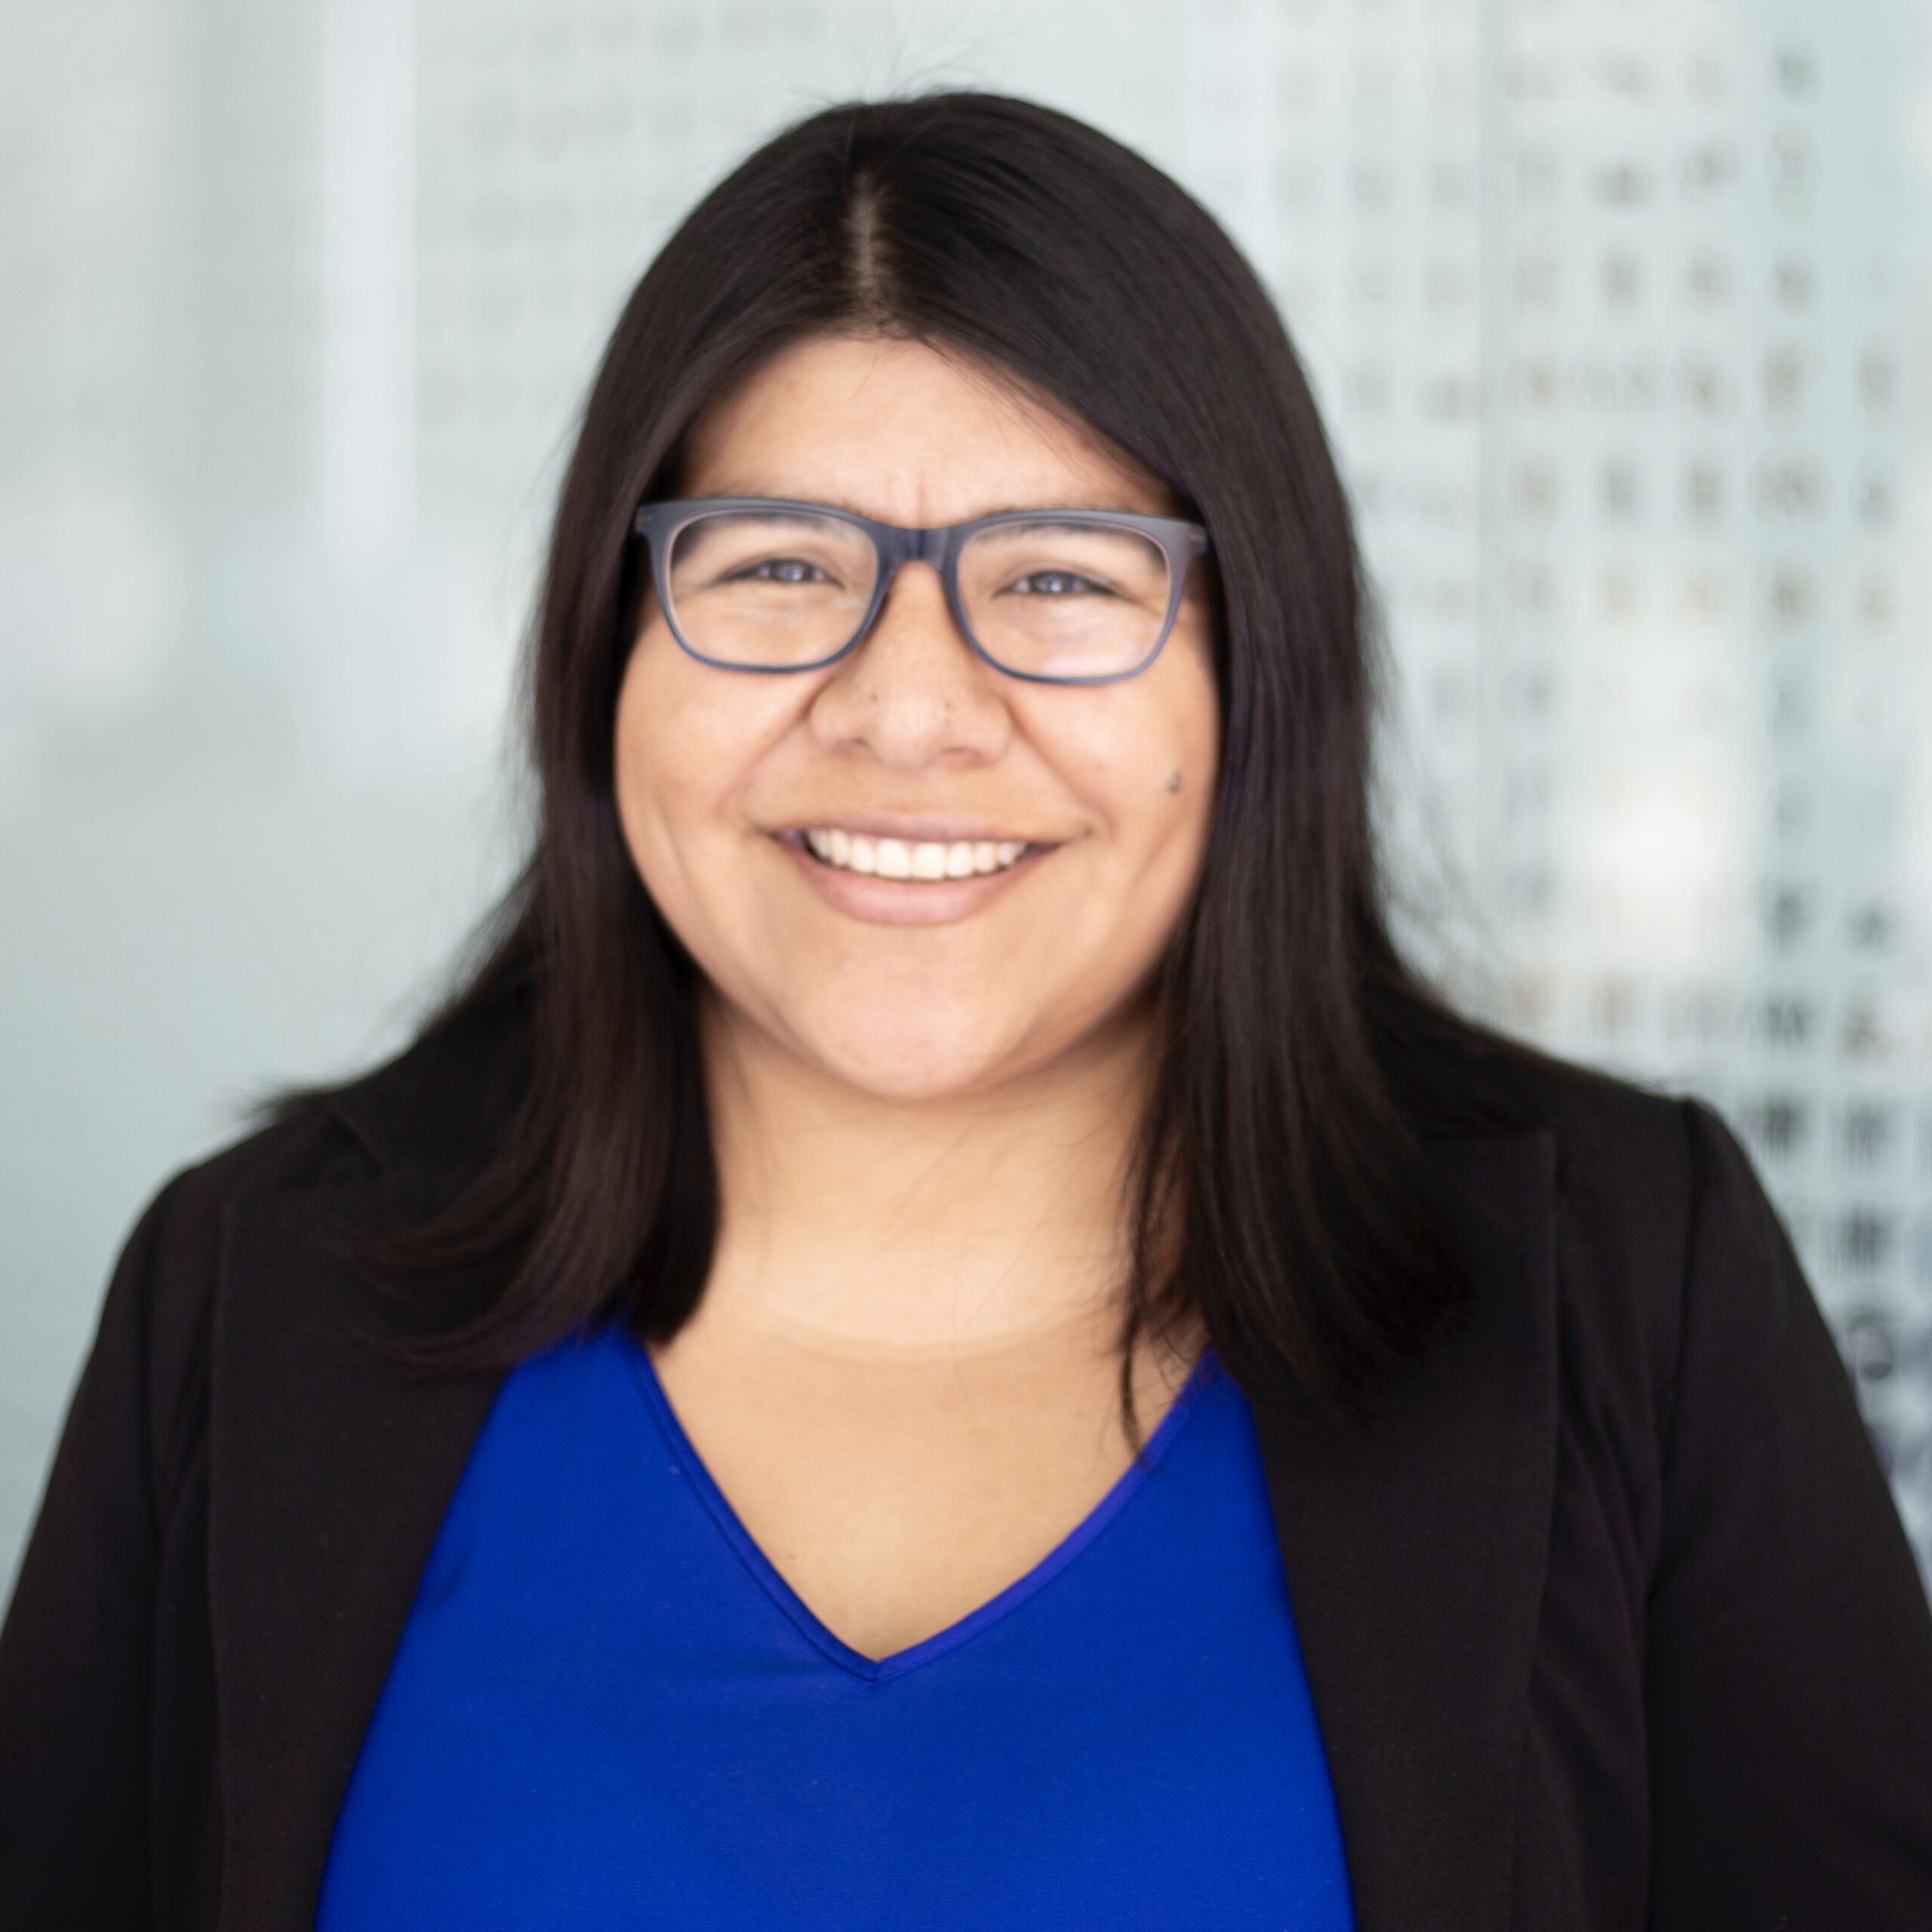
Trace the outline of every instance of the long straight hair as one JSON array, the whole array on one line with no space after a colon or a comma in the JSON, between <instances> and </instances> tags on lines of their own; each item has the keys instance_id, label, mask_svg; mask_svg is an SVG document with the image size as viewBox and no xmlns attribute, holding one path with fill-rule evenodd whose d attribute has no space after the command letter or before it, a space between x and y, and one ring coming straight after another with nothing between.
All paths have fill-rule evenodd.
<instances>
[{"instance_id":1,"label":"long straight hair","mask_svg":"<svg viewBox=\"0 0 1932 1932\"><path fill-rule=\"evenodd\" d=\"M1232 241L1180 186L1125 147L1063 114L1007 97L949 92L820 112L761 147L702 200L648 268L623 309L590 391L559 499L520 696L541 802L534 849L417 1041L451 1029L518 980L527 982L529 1074L513 1115L465 1190L429 1224L387 1234L361 1257L427 1316L407 1344L417 1361L461 1369L511 1364L581 1326L621 1318L645 1339L667 1340L694 1310L712 1262L720 1208L698 1044L699 974L644 889L623 839L614 796L614 712L643 595L635 506L674 485L681 438L704 405L785 346L817 334L870 332L928 341L1019 379L1112 438L1167 483L1211 531L1223 756L1201 874L1157 977L1155 1060L1128 1198L1119 1383L1124 1427L1137 1448L1131 1367L1136 1338L1198 1324L1252 1398L1309 1418L1358 1414L1467 1308L1472 1290L1420 1136L1502 1117L1481 1074L1515 1051L1453 1014L1405 966L1390 939L1377 878L1369 808L1371 725L1380 664L1347 502L1309 388L1278 315ZM282 1119L343 1089L288 1089L261 1110Z\"/></svg>"}]
</instances>

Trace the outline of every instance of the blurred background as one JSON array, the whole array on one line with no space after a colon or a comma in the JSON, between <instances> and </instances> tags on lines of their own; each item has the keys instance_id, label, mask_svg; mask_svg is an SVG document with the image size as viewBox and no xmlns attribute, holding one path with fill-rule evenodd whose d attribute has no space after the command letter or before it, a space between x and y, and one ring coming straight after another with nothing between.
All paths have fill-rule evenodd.
<instances>
[{"instance_id":1,"label":"blurred background","mask_svg":"<svg viewBox=\"0 0 1932 1932\"><path fill-rule=\"evenodd\" d=\"M574 415L619 304L675 220L732 161L779 125L849 95L966 84L1029 95L1091 119L1179 176L1228 224L1283 305L1350 478L1399 676L1383 752L1383 801L1414 943L1468 1002L1564 1053L1709 1098L1744 1135L1793 1231L1849 1361L1928 1577L1932 1572L1932 0L0 0L0 1592L6 1587L114 1255L163 1177L238 1131L238 1107L274 1080L344 1072L401 1043L466 928L513 871L530 805L506 724L512 660Z\"/></svg>"}]
</instances>

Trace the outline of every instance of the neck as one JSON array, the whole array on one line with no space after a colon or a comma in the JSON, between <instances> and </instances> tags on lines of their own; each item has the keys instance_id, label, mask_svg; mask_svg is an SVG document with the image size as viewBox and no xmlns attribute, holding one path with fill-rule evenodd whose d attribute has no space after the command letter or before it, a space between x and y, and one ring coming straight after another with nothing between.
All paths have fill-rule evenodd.
<instances>
[{"instance_id":1,"label":"neck","mask_svg":"<svg viewBox=\"0 0 1932 1932\"><path fill-rule=\"evenodd\" d=\"M707 1089L721 1195L719 1237L701 1318L842 1357L903 1360L978 1357L1032 1347L1114 1343L1125 1247L1126 1183L1152 1060L1152 1026L1144 1014L1124 1020L1051 1065L970 1095L910 1101L859 1090L803 1061L713 1000L703 1021Z\"/></svg>"}]
</instances>

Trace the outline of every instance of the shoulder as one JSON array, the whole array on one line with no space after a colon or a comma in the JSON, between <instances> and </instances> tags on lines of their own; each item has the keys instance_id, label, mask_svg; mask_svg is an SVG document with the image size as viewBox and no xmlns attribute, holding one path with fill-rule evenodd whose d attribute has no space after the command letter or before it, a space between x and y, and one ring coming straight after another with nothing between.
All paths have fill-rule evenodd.
<instances>
[{"instance_id":1,"label":"shoulder","mask_svg":"<svg viewBox=\"0 0 1932 1932\"><path fill-rule=\"evenodd\" d=\"M167 1176L141 1207L115 1260L100 1315L91 1367L97 1377L119 1371L147 1424L147 1453L161 1494L171 1493L194 1457L206 1425L211 1340L225 1235L236 1206L290 1186L318 1184L363 1170L365 1158L345 1124L319 1111L250 1131Z\"/></svg>"},{"instance_id":2,"label":"shoulder","mask_svg":"<svg viewBox=\"0 0 1932 1932\"><path fill-rule=\"evenodd\" d=\"M1792 1271L1789 1239L1751 1157L1721 1112L1707 1100L1549 1057L1527 1055L1518 1076L1524 1106L1547 1134L1552 1150L1551 1185L1558 1252L1577 1287L1587 1275L1650 1306L1660 1319L1675 1323L1713 1261L1712 1244L1733 1244L1732 1264L1768 1275Z\"/></svg>"},{"instance_id":3,"label":"shoulder","mask_svg":"<svg viewBox=\"0 0 1932 1932\"><path fill-rule=\"evenodd\" d=\"M307 1196L318 1203L349 1199L371 1184L404 1189L464 1171L488 1154L516 1084L527 1037L528 1003L512 990L454 1005L387 1060L341 1081L285 1089L262 1103L249 1129L166 1176L142 1206L117 1257L102 1312L95 1353L119 1362L149 1421L150 1457L163 1485L192 1457L206 1423L211 1337L218 1303L226 1297L267 1291L251 1277L238 1281L228 1266L228 1245L238 1218L270 1200Z\"/></svg>"},{"instance_id":4,"label":"shoulder","mask_svg":"<svg viewBox=\"0 0 1932 1932\"><path fill-rule=\"evenodd\" d=\"M1551 1138L1559 1237L1565 1242L1629 1244L1633 1257L1660 1261L1682 1254L1700 1177L1701 1137L1712 1128L1724 1132L1706 1107L1687 1097L1550 1057L1526 1059L1519 1078L1524 1101Z\"/></svg>"},{"instance_id":5,"label":"shoulder","mask_svg":"<svg viewBox=\"0 0 1932 1932\"><path fill-rule=\"evenodd\" d=\"M1658 1480L1684 1371L1691 1344L1717 1324L1740 1340L1789 1314L1795 1300L1814 1323L1817 1317L1782 1224L1747 1154L1718 1112L1703 1101L1523 1048L1499 1047L1488 1074L1516 1124L1495 1137L1453 1137L1428 1143L1454 1179L1481 1171L1479 1149L1513 1161L1518 1177L1512 1189L1478 1183L1477 1210L1502 1208L1523 1220L1509 1237L1543 1245L1541 1265L1513 1275L1554 1305L1521 1312L1553 1335L1561 1409L1575 1420L1583 1414L1640 1489Z\"/></svg>"},{"instance_id":6,"label":"shoulder","mask_svg":"<svg viewBox=\"0 0 1932 1932\"><path fill-rule=\"evenodd\" d=\"M1452 1180L1509 1164L1509 1149L1520 1175L1507 1209L1527 1213L1521 1172L1540 1166L1539 1187L1565 1251L1620 1250L1633 1267L1653 1273L1675 1252L1681 1260L1710 1140L1730 1138L1709 1107L1676 1093L1565 1060L1441 1007L1413 1001L1408 1008L1392 1006L1380 1023L1390 1084L1424 1145Z\"/></svg>"},{"instance_id":7,"label":"shoulder","mask_svg":"<svg viewBox=\"0 0 1932 1932\"><path fill-rule=\"evenodd\" d=\"M1695 1221L1713 1204L1724 1205L1737 1196L1761 1201L1763 1189L1749 1159L1729 1127L1711 1104L1688 1094L1583 1066L1514 1042L1492 1039L1483 1048L1480 1074L1487 1109L1503 1122L1494 1134L1447 1133L1424 1143L1452 1164L1460 1148L1489 1140L1530 1139L1542 1143L1559 1247L1571 1254L1615 1251L1628 1269L1680 1269L1688 1257Z\"/></svg>"}]
</instances>

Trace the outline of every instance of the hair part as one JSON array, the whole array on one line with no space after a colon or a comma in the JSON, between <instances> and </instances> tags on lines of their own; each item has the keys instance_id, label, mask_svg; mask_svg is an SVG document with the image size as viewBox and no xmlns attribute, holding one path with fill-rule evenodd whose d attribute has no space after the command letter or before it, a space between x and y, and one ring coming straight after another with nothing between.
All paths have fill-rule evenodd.
<instances>
[{"instance_id":1,"label":"hair part","mask_svg":"<svg viewBox=\"0 0 1932 1932\"><path fill-rule=\"evenodd\" d=\"M876 180L861 174L851 184L847 217L847 272L851 304L850 320L855 325L881 334L894 333L896 320L891 269L880 208L881 190Z\"/></svg>"}]
</instances>

